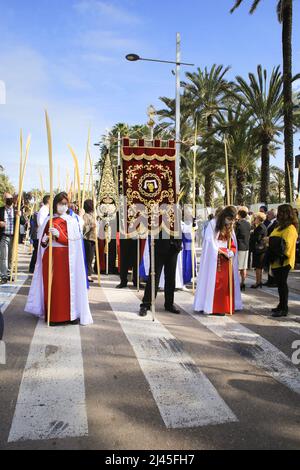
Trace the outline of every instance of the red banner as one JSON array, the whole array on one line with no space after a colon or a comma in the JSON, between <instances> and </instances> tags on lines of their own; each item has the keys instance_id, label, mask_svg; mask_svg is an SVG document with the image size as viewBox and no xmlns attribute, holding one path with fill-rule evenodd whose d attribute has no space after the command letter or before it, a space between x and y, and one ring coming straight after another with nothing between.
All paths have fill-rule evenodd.
<instances>
[{"instance_id":1,"label":"red banner","mask_svg":"<svg viewBox=\"0 0 300 470\"><path fill-rule=\"evenodd\" d=\"M151 229L156 234L163 230L170 234L174 234L175 230L176 179L175 176L176 156L175 141L168 141L166 146L159 140L154 140L154 146L145 146L145 140L134 141L135 146L130 139L123 139L122 156L123 182L123 194L125 198L125 210L124 215L126 219L125 231L129 236L133 237L137 236L137 230Z\"/></svg>"}]
</instances>

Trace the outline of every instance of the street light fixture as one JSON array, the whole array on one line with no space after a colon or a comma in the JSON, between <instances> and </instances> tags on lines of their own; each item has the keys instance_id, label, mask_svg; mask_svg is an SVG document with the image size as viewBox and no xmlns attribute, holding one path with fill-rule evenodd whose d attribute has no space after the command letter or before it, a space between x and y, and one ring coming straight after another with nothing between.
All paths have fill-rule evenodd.
<instances>
[{"instance_id":1,"label":"street light fixture","mask_svg":"<svg viewBox=\"0 0 300 470\"><path fill-rule=\"evenodd\" d=\"M176 97L175 101L176 105L176 188L177 194L179 194L180 184L179 178L180 168L180 151L181 147L180 140L180 65L189 66L194 66L194 64L181 62L181 40L180 33L177 33L176 40L176 61L170 61L155 59L145 58L141 58L138 54L132 53L126 55L126 59L131 62L141 61L146 61L162 63L175 64L176 66Z\"/></svg>"}]
</instances>

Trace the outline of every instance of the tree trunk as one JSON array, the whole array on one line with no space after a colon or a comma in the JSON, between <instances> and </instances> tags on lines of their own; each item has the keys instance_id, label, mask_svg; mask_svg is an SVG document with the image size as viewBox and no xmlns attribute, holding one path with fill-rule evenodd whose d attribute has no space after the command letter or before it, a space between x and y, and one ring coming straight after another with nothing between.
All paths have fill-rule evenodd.
<instances>
[{"instance_id":1,"label":"tree trunk","mask_svg":"<svg viewBox=\"0 0 300 470\"><path fill-rule=\"evenodd\" d=\"M213 207L214 195L214 185L215 181L214 174L212 171L207 171L205 174L205 184L204 182L205 190L205 206L208 207Z\"/></svg>"},{"instance_id":2,"label":"tree trunk","mask_svg":"<svg viewBox=\"0 0 300 470\"><path fill-rule=\"evenodd\" d=\"M236 177L236 204L239 205L245 205L245 192L246 176L245 172L241 170L237 170Z\"/></svg>"},{"instance_id":3,"label":"tree trunk","mask_svg":"<svg viewBox=\"0 0 300 470\"><path fill-rule=\"evenodd\" d=\"M261 178L260 199L260 203L265 204L269 203L269 195L270 173L270 161L269 146L269 142L265 141L262 146L261 155Z\"/></svg>"},{"instance_id":4,"label":"tree trunk","mask_svg":"<svg viewBox=\"0 0 300 470\"><path fill-rule=\"evenodd\" d=\"M292 202L294 197L293 196L294 180L293 176L294 168L293 130L293 114L292 91L292 29L293 7L293 0L283 0L282 21L282 36L283 58L283 86L284 108L284 132L285 154L285 182L286 202ZM290 186L290 180L291 182L291 189Z\"/></svg>"}]
</instances>

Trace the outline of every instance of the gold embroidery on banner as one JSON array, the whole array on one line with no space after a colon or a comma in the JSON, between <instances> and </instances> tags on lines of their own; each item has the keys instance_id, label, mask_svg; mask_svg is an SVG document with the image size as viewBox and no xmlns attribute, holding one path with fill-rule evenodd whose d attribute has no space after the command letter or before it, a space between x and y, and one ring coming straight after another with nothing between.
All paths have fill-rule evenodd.
<instances>
[{"instance_id":1,"label":"gold embroidery on banner","mask_svg":"<svg viewBox=\"0 0 300 470\"><path fill-rule=\"evenodd\" d=\"M139 161L145 159L143 160L151 161L155 160L162 161L166 161L164 160L171 161L175 161L176 159L176 155L172 156L165 155L161 156L156 155L150 156L145 154L139 155L132 154L127 156L123 152L122 158L126 161L135 160Z\"/></svg>"}]
</instances>

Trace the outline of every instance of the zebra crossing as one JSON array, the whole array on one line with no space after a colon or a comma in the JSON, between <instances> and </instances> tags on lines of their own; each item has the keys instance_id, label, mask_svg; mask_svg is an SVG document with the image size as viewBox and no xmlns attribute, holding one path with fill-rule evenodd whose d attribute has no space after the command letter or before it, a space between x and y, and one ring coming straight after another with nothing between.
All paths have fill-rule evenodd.
<instances>
[{"instance_id":1,"label":"zebra crossing","mask_svg":"<svg viewBox=\"0 0 300 470\"><path fill-rule=\"evenodd\" d=\"M243 418L232 397L228 398L208 376L205 369L186 349L184 341L180 341L164 317L159 312L155 323L151 317L141 318L137 314L140 301L139 294L132 290L119 291L115 289L116 280L112 277L103 279L101 288L96 287L98 297L110 306L106 315L120 326L120 342L127 341L134 354L136 362L136 374L148 384L156 409L155 413L157 421L170 431L199 430L212 426L216 428L229 425L235 427L240 425ZM84 357L82 329L78 326L69 326L58 328L48 328L42 321L38 321L35 328L18 392L10 425L6 432L6 442L11 445L18 442L58 440L73 438L87 439L92 436L89 428L90 414L88 404L97 398L101 405L101 387L92 398L86 392L86 376L84 364L89 359ZM223 347L229 348L242 362L249 363L257 372L257 380L266 377L274 381L274 387L280 386L294 394L294 399L299 401L300 387L300 370L279 347L251 329L243 325L233 317L213 317L196 314L192 309L192 297L189 291L176 292L175 301L185 314L180 316L181 325L191 317L195 334L201 336L203 329L210 332ZM1 294L7 309L26 279L27 275L21 275L18 286L10 289L10 296ZM292 333L299 334L298 323L290 319L285 328ZM260 300L246 294L245 301L257 308L261 308ZM300 299L295 297L293 301L296 307L300 306ZM279 332L285 322L277 322ZM99 327L99 343L104 333ZM101 355L97 359L101 371ZM97 322L93 325L85 328L97 328ZM199 358L204 353L199 346ZM274 325L276 321L269 319L270 325ZM172 323L176 322L176 316L172 316ZM4 412L0 405L0 415Z\"/></svg>"}]
</instances>

